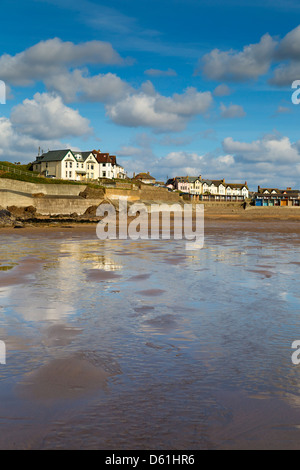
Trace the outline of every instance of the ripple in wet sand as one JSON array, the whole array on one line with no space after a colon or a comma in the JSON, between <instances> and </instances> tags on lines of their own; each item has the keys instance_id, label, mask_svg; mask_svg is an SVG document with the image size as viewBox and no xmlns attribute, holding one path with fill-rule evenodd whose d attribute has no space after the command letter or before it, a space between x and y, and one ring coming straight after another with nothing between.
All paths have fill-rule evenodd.
<instances>
[{"instance_id":1,"label":"ripple in wet sand","mask_svg":"<svg viewBox=\"0 0 300 470\"><path fill-rule=\"evenodd\" d=\"M101 270L95 269L91 269L86 271L87 277L89 281L98 282L100 282L118 279L122 276L112 271Z\"/></svg>"},{"instance_id":2,"label":"ripple in wet sand","mask_svg":"<svg viewBox=\"0 0 300 470\"><path fill-rule=\"evenodd\" d=\"M165 262L167 264L174 265L178 265L184 263L186 261L186 257L184 256L179 256L175 258L164 258L163 262Z\"/></svg>"},{"instance_id":3,"label":"ripple in wet sand","mask_svg":"<svg viewBox=\"0 0 300 470\"><path fill-rule=\"evenodd\" d=\"M270 278L275 274L269 271L263 270L248 270L246 271L251 272L259 274L264 278Z\"/></svg>"},{"instance_id":4,"label":"ripple in wet sand","mask_svg":"<svg viewBox=\"0 0 300 470\"><path fill-rule=\"evenodd\" d=\"M141 313L141 314L149 312L154 310L156 309L152 306L145 305L143 306L134 308L134 311L137 313Z\"/></svg>"},{"instance_id":5,"label":"ripple in wet sand","mask_svg":"<svg viewBox=\"0 0 300 470\"><path fill-rule=\"evenodd\" d=\"M33 372L28 374L22 383L17 386L17 394L23 398L33 400L53 400L79 398L80 397L100 389L104 389L109 375L105 370L92 364L88 361L84 359L79 359L75 357L60 359L55 359Z\"/></svg>"},{"instance_id":6,"label":"ripple in wet sand","mask_svg":"<svg viewBox=\"0 0 300 470\"><path fill-rule=\"evenodd\" d=\"M45 340L42 342L47 346L65 346L70 344L73 340L82 330L77 328L70 327L64 324L55 324L57 325L52 325L44 330Z\"/></svg>"},{"instance_id":7,"label":"ripple in wet sand","mask_svg":"<svg viewBox=\"0 0 300 470\"><path fill-rule=\"evenodd\" d=\"M150 289L146 290L141 290L136 293L144 296L148 296L150 297L159 296L165 293L167 291L160 289Z\"/></svg>"},{"instance_id":8,"label":"ripple in wet sand","mask_svg":"<svg viewBox=\"0 0 300 470\"><path fill-rule=\"evenodd\" d=\"M139 274L141 275L136 275L131 277L131 278L128 279L128 281L134 282L146 280L150 278L151 276L151 274Z\"/></svg>"},{"instance_id":9,"label":"ripple in wet sand","mask_svg":"<svg viewBox=\"0 0 300 470\"><path fill-rule=\"evenodd\" d=\"M164 315L161 315L149 320L147 320L143 323L147 326L149 326L155 329L155 330L159 330L163 332L167 332L177 328L178 327L178 323L175 319L174 315L168 314Z\"/></svg>"},{"instance_id":10,"label":"ripple in wet sand","mask_svg":"<svg viewBox=\"0 0 300 470\"><path fill-rule=\"evenodd\" d=\"M40 259L32 257L27 257L20 261L18 266L15 264L12 269L3 271L3 269L0 273L0 286L8 286L22 284L30 282L30 276L35 274L41 268L43 261Z\"/></svg>"}]
</instances>

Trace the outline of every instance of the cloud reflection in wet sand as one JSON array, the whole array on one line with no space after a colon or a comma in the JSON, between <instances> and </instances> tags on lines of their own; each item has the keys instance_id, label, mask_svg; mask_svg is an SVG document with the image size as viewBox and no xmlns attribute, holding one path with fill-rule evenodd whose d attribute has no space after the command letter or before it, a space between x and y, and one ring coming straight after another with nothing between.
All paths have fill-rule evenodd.
<instances>
[{"instance_id":1,"label":"cloud reflection in wet sand","mask_svg":"<svg viewBox=\"0 0 300 470\"><path fill-rule=\"evenodd\" d=\"M0 447L49 448L169 448L194 449L207 448L296 447L299 436L300 411L299 400L300 393L299 370L292 366L290 345L300 334L298 279L297 265L300 261L300 245L294 236L290 245L285 244L286 231L272 221L266 228L234 223L212 223L208 225L204 250L189 255L180 241L99 243L89 232L75 230L71 239L45 232L42 247L34 237L18 231L18 236L2 238L7 252L1 256L1 264L20 263L11 270L0 272L0 339L8 341L8 360L5 369L0 370L0 413L7 432L0 437ZM297 223L288 226L297 235L299 231Z\"/></svg>"}]
</instances>

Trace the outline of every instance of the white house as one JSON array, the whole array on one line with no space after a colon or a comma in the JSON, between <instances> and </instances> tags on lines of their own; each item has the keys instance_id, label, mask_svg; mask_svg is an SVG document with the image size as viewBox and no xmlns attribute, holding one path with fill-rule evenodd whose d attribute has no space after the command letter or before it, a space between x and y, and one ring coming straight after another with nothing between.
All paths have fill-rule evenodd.
<instances>
[{"instance_id":1,"label":"white house","mask_svg":"<svg viewBox=\"0 0 300 470\"><path fill-rule=\"evenodd\" d=\"M123 167L117 164L115 156L109 156L109 154L102 154L96 151L88 152L78 152L68 149L64 150L59 150L49 151L40 156L36 157L35 161L32 165L32 170L38 172L46 177L54 177L59 179L76 181L97 180L100 178L126 178L126 173Z\"/></svg>"},{"instance_id":2,"label":"white house","mask_svg":"<svg viewBox=\"0 0 300 470\"><path fill-rule=\"evenodd\" d=\"M72 180L76 180L76 165L77 161L73 153L70 149L65 150L49 151L41 156L36 157L36 161L32 165L33 171L37 171L47 177L52 176L61 179Z\"/></svg>"},{"instance_id":3,"label":"white house","mask_svg":"<svg viewBox=\"0 0 300 470\"><path fill-rule=\"evenodd\" d=\"M98 163L95 157L92 152L76 152L75 157L77 162L76 165L76 180L81 181L87 179L91 179L93 180L98 178Z\"/></svg>"},{"instance_id":4,"label":"white house","mask_svg":"<svg viewBox=\"0 0 300 470\"><path fill-rule=\"evenodd\" d=\"M119 179L125 179L127 176L125 169L117 163L116 156L101 152L94 150L92 152L98 163L98 178Z\"/></svg>"}]
</instances>

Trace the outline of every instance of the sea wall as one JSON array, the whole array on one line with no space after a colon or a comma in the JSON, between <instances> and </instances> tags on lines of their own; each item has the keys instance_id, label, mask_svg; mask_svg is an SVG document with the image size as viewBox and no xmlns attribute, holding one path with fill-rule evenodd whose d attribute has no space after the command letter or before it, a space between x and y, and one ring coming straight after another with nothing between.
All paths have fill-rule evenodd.
<instances>
[{"instance_id":1,"label":"sea wall","mask_svg":"<svg viewBox=\"0 0 300 470\"><path fill-rule=\"evenodd\" d=\"M10 190L6 190L0 189L0 207L5 208L9 207L7 206L27 207L31 205L35 205L33 196L30 194L26 194L21 192Z\"/></svg>"},{"instance_id":2,"label":"sea wall","mask_svg":"<svg viewBox=\"0 0 300 470\"><path fill-rule=\"evenodd\" d=\"M69 215L75 213L79 215L83 215L89 207L93 205L97 205L97 201L90 202L92 200L73 197L73 198L60 197L58 198L50 198L46 197L44 198L36 199L33 204L36 208L38 213L42 215Z\"/></svg>"},{"instance_id":3,"label":"sea wall","mask_svg":"<svg viewBox=\"0 0 300 470\"><path fill-rule=\"evenodd\" d=\"M135 190L130 190L114 188L106 188L105 192L108 199L115 199L127 197L129 202L141 201L144 202L156 202L175 203L181 200L178 193L174 193L162 188L149 187Z\"/></svg>"},{"instance_id":4,"label":"sea wall","mask_svg":"<svg viewBox=\"0 0 300 470\"><path fill-rule=\"evenodd\" d=\"M0 178L0 190L5 190L18 191L24 193L31 194L35 194L42 193L46 195L65 196L78 196L80 192L84 191L87 185L67 184L37 184L24 182L10 179Z\"/></svg>"},{"instance_id":5,"label":"sea wall","mask_svg":"<svg viewBox=\"0 0 300 470\"><path fill-rule=\"evenodd\" d=\"M0 207L6 208L13 206L21 208L32 206L36 208L38 213L44 215L69 215L75 213L82 216L89 207L99 205L105 199L115 201L121 198L127 198L127 201L132 203L137 201L163 203L175 203L180 201L178 194L161 188L149 187L143 187L139 189L107 188L103 190L95 190L85 185L43 184L35 184L6 179L0 179ZM82 194L85 191L86 195ZM85 197L79 196L81 194Z\"/></svg>"}]
</instances>

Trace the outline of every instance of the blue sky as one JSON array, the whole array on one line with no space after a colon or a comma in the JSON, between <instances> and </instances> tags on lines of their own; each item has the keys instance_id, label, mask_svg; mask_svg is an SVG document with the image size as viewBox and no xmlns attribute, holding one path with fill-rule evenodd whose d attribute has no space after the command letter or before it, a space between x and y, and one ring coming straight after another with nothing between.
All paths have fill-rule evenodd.
<instances>
[{"instance_id":1,"label":"blue sky","mask_svg":"<svg viewBox=\"0 0 300 470\"><path fill-rule=\"evenodd\" d=\"M300 141L298 129L300 106L292 105L292 82L300 79L300 2L279 0L275 5L270 1L202 0L112 0L108 1L80 0L76 2L68 0L1 0L0 65L0 78L7 86L6 104L0 104L0 160L28 162L35 158L39 147L44 150L62 148L89 150L94 148L117 155L119 163L124 165L130 175L134 172L149 171L160 180L179 175L201 175L207 178L225 178L229 182L247 182L252 190L257 186L300 187Z\"/></svg>"}]
</instances>

